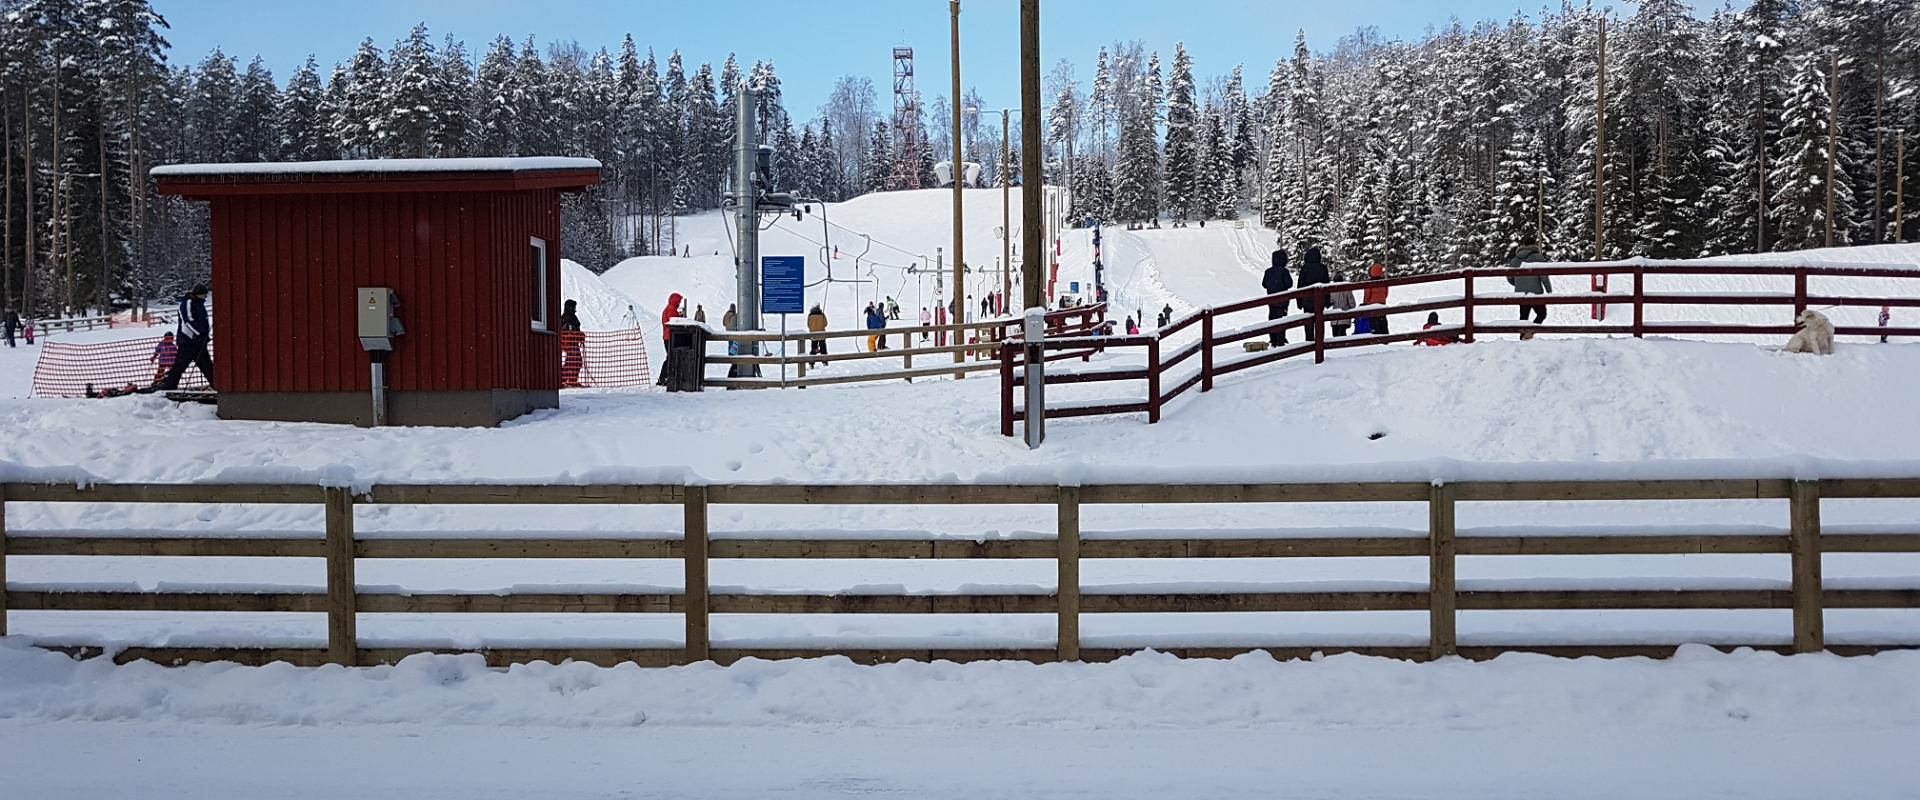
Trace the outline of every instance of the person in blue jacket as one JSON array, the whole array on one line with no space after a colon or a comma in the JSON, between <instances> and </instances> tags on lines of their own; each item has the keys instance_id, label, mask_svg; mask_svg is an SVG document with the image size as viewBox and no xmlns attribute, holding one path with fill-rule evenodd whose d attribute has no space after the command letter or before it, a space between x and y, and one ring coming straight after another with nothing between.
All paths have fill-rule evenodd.
<instances>
[{"instance_id":1,"label":"person in blue jacket","mask_svg":"<svg viewBox=\"0 0 1920 800\"><path fill-rule=\"evenodd\" d=\"M884 330L887 326L887 317L877 304L869 303L866 309L866 327L870 330ZM884 334L874 334L869 337L869 350L875 352L880 349L886 349L885 338Z\"/></svg>"},{"instance_id":2,"label":"person in blue jacket","mask_svg":"<svg viewBox=\"0 0 1920 800\"><path fill-rule=\"evenodd\" d=\"M207 288L203 285L196 285L179 300L177 334L178 354L173 364L156 384L156 388L169 391L177 389L182 375L189 365L198 367L212 389L214 378L214 369L209 350L211 335L211 324L205 303Z\"/></svg>"}]
</instances>

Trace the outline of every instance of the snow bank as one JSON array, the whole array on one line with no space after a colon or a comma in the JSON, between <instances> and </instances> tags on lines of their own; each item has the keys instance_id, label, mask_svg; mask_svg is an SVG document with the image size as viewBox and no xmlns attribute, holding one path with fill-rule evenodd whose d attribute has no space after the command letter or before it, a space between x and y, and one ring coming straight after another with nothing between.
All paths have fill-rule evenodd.
<instances>
[{"instance_id":1,"label":"snow bank","mask_svg":"<svg viewBox=\"0 0 1920 800\"><path fill-rule=\"evenodd\" d=\"M1291 663L1254 653L1225 661L1186 661L1150 652L1106 664L914 663L862 667L840 658L660 669L537 663L490 671L479 656L413 656L394 666L357 669L215 664L168 668L142 663L116 667L101 659L82 662L12 644L0 644L0 719L209 722L295 726L398 723L619 728L639 725L846 726L911 726L1129 728L1168 726L1231 728L1436 725L1475 728L1537 725L1544 709L1574 710L1591 724L1646 726L1907 726L1920 716L1920 694L1911 689L1920 654L1900 652L1865 658L1718 653L1703 647L1684 648L1673 660L1571 660L1510 654L1482 664L1453 660L1424 664L1344 655Z\"/></svg>"}]
</instances>

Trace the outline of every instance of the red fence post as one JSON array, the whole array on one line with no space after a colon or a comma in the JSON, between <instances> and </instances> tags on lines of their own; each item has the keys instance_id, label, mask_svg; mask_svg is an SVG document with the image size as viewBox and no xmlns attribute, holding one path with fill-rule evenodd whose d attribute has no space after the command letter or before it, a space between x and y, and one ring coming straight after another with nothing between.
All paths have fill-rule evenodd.
<instances>
[{"instance_id":1,"label":"red fence post","mask_svg":"<svg viewBox=\"0 0 1920 800\"><path fill-rule=\"evenodd\" d=\"M1470 268L1464 271L1464 342L1472 344L1475 340L1475 316L1474 312L1475 304L1474 300L1475 282L1474 270Z\"/></svg>"},{"instance_id":2,"label":"red fence post","mask_svg":"<svg viewBox=\"0 0 1920 800\"><path fill-rule=\"evenodd\" d=\"M1014 410L1013 406L1014 388L1013 350L1015 346L1010 338L1003 341L1000 348L1001 408L1001 434L1010 437L1014 436Z\"/></svg>"},{"instance_id":3,"label":"red fence post","mask_svg":"<svg viewBox=\"0 0 1920 800\"><path fill-rule=\"evenodd\" d=\"M1161 376L1160 339L1156 336L1148 342L1147 387L1148 421L1150 424L1159 422L1161 408Z\"/></svg>"},{"instance_id":4,"label":"red fence post","mask_svg":"<svg viewBox=\"0 0 1920 800\"><path fill-rule=\"evenodd\" d=\"M1314 337L1314 357L1316 365L1324 362L1326 332L1324 322L1324 307L1327 294L1317 286L1312 294L1314 306L1312 321Z\"/></svg>"},{"instance_id":5,"label":"red fence post","mask_svg":"<svg viewBox=\"0 0 1920 800\"><path fill-rule=\"evenodd\" d=\"M1201 360L1201 392L1209 392L1213 387L1213 363L1214 359L1213 346L1214 322L1214 310L1209 307L1202 311L1200 352Z\"/></svg>"},{"instance_id":6,"label":"red fence post","mask_svg":"<svg viewBox=\"0 0 1920 800\"><path fill-rule=\"evenodd\" d=\"M1644 319L1645 297L1644 285L1645 267L1635 267L1633 274L1633 337L1638 338L1644 338Z\"/></svg>"}]
</instances>

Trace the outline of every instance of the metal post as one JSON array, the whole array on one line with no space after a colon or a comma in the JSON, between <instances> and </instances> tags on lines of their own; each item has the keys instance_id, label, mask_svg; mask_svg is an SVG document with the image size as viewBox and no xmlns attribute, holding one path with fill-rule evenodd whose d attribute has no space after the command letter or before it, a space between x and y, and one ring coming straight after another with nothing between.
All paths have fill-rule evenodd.
<instances>
[{"instance_id":1,"label":"metal post","mask_svg":"<svg viewBox=\"0 0 1920 800\"><path fill-rule=\"evenodd\" d=\"M754 170L757 145L755 141L754 94L744 82L739 86L736 135L738 145L736 153L735 182L737 242L737 329L744 331L760 330L760 284L757 234L758 230L757 195L759 190L754 181ZM757 343L753 349L758 352Z\"/></svg>"},{"instance_id":2,"label":"metal post","mask_svg":"<svg viewBox=\"0 0 1920 800\"><path fill-rule=\"evenodd\" d=\"M379 358L377 353L371 365L372 399L373 410L372 427L384 427L387 423L386 385L384 378L384 359Z\"/></svg>"},{"instance_id":3,"label":"metal post","mask_svg":"<svg viewBox=\"0 0 1920 800\"><path fill-rule=\"evenodd\" d=\"M1039 20L1039 0L1020 0L1020 40L1023 184L1023 303L1029 318L1040 317L1028 326L1044 328L1044 278L1042 268L1046 260L1041 201L1045 182L1040 161L1041 129ZM1037 448L1044 439L1044 368L1039 343L1030 336L1027 342L1026 384L1027 388L1026 440L1029 448Z\"/></svg>"}]
</instances>

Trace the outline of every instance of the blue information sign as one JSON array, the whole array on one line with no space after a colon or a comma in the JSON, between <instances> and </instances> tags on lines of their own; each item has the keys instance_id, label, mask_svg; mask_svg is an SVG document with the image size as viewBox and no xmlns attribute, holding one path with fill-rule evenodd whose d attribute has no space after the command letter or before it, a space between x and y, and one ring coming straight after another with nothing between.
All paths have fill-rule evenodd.
<instances>
[{"instance_id":1,"label":"blue information sign","mask_svg":"<svg viewBox=\"0 0 1920 800\"><path fill-rule=\"evenodd\" d=\"M762 303L761 312L767 314L804 314L804 256L767 256L761 258L762 284Z\"/></svg>"},{"instance_id":2,"label":"blue information sign","mask_svg":"<svg viewBox=\"0 0 1920 800\"><path fill-rule=\"evenodd\" d=\"M1078 281L1070 281L1070 286L1069 293L1076 294L1080 292L1080 285Z\"/></svg>"}]
</instances>

